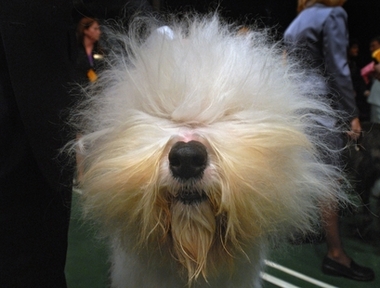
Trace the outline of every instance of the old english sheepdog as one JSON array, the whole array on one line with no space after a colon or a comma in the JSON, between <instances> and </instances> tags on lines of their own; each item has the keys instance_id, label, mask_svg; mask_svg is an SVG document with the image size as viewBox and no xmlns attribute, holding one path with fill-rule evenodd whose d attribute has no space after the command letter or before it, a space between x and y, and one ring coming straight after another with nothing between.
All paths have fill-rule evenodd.
<instances>
[{"instance_id":1,"label":"old english sheepdog","mask_svg":"<svg viewBox=\"0 0 380 288\"><path fill-rule=\"evenodd\" d=\"M80 186L82 193L84 215L99 225L99 229L109 240L112 252L111 286L120 288L247 287L261 287L260 274L268 247L294 233L310 232L319 218L319 205L334 205L344 197L340 187L342 177L340 169L321 160L326 157L334 158L338 153L326 145L324 139L333 132L325 123L333 121L334 114L323 99L324 80L304 69L300 63L285 53L281 45L272 41L266 32L251 28L239 33L239 27L224 22L216 15L186 17L170 21L164 28L155 21L140 18L131 23L127 31L113 30L106 33L108 43L105 68L99 75L98 80L83 89L84 99L75 112L72 120L80 136L73 146L82 160L78 165L81 172Z\"/></svg>"}]
</instances>

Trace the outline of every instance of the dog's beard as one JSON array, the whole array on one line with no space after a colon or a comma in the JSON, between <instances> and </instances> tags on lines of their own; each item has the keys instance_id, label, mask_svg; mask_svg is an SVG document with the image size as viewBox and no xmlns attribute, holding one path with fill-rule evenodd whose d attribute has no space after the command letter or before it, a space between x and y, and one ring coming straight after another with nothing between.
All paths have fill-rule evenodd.
<instances>
[{"instance_id":1,"label":"dog's beard","mask_svg":"<svg viewBox=\"0 0 380 288\"><path fill-rule=\"evenodd\" d=\"M158 195L156 204L149 216L156 215L157 222L153 228L151 225L150 236L143 229L140 236L141 244L145 247L147 239L151 248L153 242L165 246L171 251L171 255L181 264L183 277L187 279L189 286L201 276L206 282L209 277L222 271L226 273L232 272L234 258L238 252L245 256L243 247L254 229L252 226L248 233L243 231L230 215L222 206L223 191L229 193L224 185L219 185L222 181L218 180L218 184L208 185L200 181L189 186L185 185L187 190L192 186L200 196L189 202L187 198L183 199L178 191L182 191L185 186L172 182L171 187L162 188ZM250 227L241 216L242 227ZM245 213L251 219L251 212ZM149 221L153 226L154 221Z\"/></svg>"},{"instance_id":2,"label":"dog's beard","mask_svg":"<svg viewBox=\"0 0 380 288\"><path fill-rule=\"evenodd\" d=\"M178 201L172 205L171 210L172 221L171 226L171 233L175 255L180 263L187 269L188 274L188 278L190 282L195 279L201 274L206 278L207 272L207 263L209 251L215 240L216 224L215 213L207 200L194 204L184 204Z\"/></svg>"},{"instance_id":3,"label":"dog's beard","mask_svg":"<svg viewBox=\"0 0 380 288\"><path fill-rule=\"evenodd\" d=\"M215 183L211 185L207 185L201 181L187 185L183 185L171 179L170 186L152 188L157 191L155 199L151 199L148 209L139 210L141 214L135 214L134 220L142 219L138 230L132 229L127 235L137 232L137 249L141 249L158 250L168 249L169 253L179 264L181 275L190 285L201 277L206 281L210 276L215 274L222 269L227 272L231 272L234 252L241 250L240 243L231 241L231 233L227 233L228 214L220 208L222 196L220 186ZM200 196L189 199L178 191L190 190L191 186Z\"/></svg>"},{"instance_id":4,"label":"dog's beard","mask_svg":"<svg viewBox=\"0 0 380 288\"><path fill-rule=\"evenodd\" d=\"M183 276L190 284L201 276L207 281L207 277L216 272L216 269L221 269L220 262L214 260L223 258L223 263L230 263L230 253L225 242L227 238L225 231L226 215L220 211L221 191L219 185L208 185L199 179L195 181L191 180L184 183L178 182L168 175L170 180L167 179L170 185L161 188L159 193L157 193L156 203L151 214L155 214L159 224L155 226L163 229L154 229L154 231L150 236L152 240L156 239L170 250L170 253L183 268ZM147 240L146 235L142 230L141 241ZM166 210L166 214L161 212Z\"/></svg>"}]
</instances>

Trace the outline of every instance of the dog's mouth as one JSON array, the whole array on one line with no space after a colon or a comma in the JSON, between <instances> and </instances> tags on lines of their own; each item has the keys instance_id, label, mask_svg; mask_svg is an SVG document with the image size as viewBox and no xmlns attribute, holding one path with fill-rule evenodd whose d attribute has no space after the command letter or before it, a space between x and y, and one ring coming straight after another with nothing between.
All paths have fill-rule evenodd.
<instances>
[{"instance_id":1,"label":"dog's mouth","mask_svg":"<svg viewBox=\"0 0 380 288\"><path fill-rule=\"evenodd\" d=\"M186 205L190 205L200 203L207 200L208 198L204 192L203 191L189 190L185 189L187 190L184 190L180 191L176 197L176 199Z\"/></svg>"}]
</instances>

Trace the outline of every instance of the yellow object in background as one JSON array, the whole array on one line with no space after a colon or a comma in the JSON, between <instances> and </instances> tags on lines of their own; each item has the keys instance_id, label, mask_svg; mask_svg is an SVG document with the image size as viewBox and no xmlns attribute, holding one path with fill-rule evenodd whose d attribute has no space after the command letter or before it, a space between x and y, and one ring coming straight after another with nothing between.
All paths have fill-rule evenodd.
<instances>
[{"instance_id":1,"label":"yellow object in background","mask_svg":"<svg viewBox=\"0 0 380 288\"><path fill-rule=\"evenodd\" d=\"M380 49L375 50L372 54L372 57L376 63L380 63Z\"/></svg>"},{"instance_id":2,"label":"yellow object in background","mask_svg":"<svg viewBox=\"0 0 380 288\"><path fill-rule=\"evenodd\" d=\"M98 77L94 70L92 68L88 70L87 75L88 79L92 82L95 82L96 81Z\"/></svg>"}]
</instances>

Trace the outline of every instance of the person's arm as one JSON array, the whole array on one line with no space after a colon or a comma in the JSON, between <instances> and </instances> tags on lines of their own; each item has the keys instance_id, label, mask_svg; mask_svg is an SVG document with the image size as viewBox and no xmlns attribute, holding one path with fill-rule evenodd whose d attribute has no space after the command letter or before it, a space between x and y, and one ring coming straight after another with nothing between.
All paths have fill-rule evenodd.
<instances>
[{"instance_id":1,"label":"person's arm","mask_svg":"<svg viewBox=\"0 0 380 288\"><path fill-rule=\"evenodd\" d=\"M336 7L329 16L326 21L323 31L323 49L326 71L330 78L329 80L332 89L332 93L336 94L336 98L334 98L339 109L341 109L349 115L349 119L351 126L351 136L356 137L361 130L361 126L358 117L358 111L356 105L354 91L347 59L348 34L347 29L347 15L342 7Z\"/></svg>"}]
</instances>

